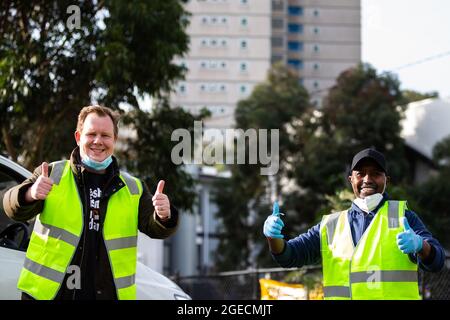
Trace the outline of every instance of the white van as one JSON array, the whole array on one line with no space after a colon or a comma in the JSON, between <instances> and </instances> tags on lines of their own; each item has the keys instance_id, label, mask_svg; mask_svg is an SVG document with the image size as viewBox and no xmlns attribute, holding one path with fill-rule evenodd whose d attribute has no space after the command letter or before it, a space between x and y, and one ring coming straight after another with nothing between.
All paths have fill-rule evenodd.
<instances>
[{"instance_id":1,"label":"white van","mask_svg":"<svg viewBox=\"0 0 450 320\"><path fill-rule=\"evenodd\" d=\"M6 190L15 185L20 183L32 174L29 171L5 157L0 156L0 300L19 300L21 297L21 293L17 288L17 282L25 257L25 253L29 238L33 226L16 222L8 218L4 212L3 207L3 196ZM144 264L138 259L136 275L137 296L137 300L191 300L190 296L183 291L178 285L166 277ZM140 250L138 244L138 257ZM146 236L141 233L140 236Z\"/></svg>"}]
</instances>

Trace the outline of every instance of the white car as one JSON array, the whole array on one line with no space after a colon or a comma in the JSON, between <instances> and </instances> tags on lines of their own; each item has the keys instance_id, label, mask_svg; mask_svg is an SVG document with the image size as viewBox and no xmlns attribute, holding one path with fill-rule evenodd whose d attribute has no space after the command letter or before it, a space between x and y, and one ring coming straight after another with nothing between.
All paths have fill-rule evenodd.
<instances>
[{"instance_id":1,"label":"white car","mask_svg":"<svg viewBox=\"0 0 450 320\"><path fill-rule=\"evenodd\" d=\"M16 222L8 218L4 212L2 203L4 192L11 187L21 182L31 175L29 171L5 157L0 156L0 300L19 300L21 297L21 293L17 288L17 283L25 257L25 253L33 226ZM152 269L138 260L137 265L136 277L137 295L138 300L189 300L192 298L187 294L176 284L166 277Z\"/></svg>"}]
</instances>

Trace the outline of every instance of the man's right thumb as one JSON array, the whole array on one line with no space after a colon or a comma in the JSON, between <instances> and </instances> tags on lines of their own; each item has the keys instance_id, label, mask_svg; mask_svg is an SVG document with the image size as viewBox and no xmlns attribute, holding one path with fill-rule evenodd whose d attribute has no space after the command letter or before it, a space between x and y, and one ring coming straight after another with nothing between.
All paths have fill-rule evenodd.
<instances>
[{"instance_id":1,"label":"man's right thumb","mask_svg":"<svg viewBox=\"0 0 450 320\"><path fill-rule=\"evenodd\" d=\"M408 221L406 217L403 217L403 223L405 232L406 231L410 230L411 228L409 225Z\"/></svg>"},{"instance_id":2,"label":"man's right thumb","mask_svg":"<svg viewBox=\"0 0 450 320\"><path fill-rule=\"evenodd\" d=\"M47 162L43 162L41 166L41 171L42 171L41 175L45 177L48 177L48 164Z\"/></svg>"},{"instance_id":3,"label":"man's right thumb","mask_svg":"<svg viewBox=\"0 0 450 320\"><path fill-rule=\"evenodd\" d=\"M273 205L273 210L272 215L276 216L280 216L279 207L278 201L275 201Z\"/></svg>"}]
</instances>

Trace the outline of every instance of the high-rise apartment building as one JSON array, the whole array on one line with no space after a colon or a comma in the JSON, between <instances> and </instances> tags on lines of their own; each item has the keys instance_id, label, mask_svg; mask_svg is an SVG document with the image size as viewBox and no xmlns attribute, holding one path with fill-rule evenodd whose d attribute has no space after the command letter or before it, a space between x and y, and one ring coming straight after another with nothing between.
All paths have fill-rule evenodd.
<instances>
[{"instance_id":1,"label":"high-rise apartment building","mask_svg":"<svg viewBox=\"0 0 450 320\"><path fill-rule=\"evenodd\" d=\"M178 105L194 113L205 107L211 111L213 117L205 124L210 127L227 128L234 123L234 110L238 101L247 97L251 92L256 84L265 80L268 70L273 63L280 61L289 66L298 74L299 80L310 93L312 102L319 105L340 72L358 63L361 57L361 11L360 0L189 0L186 5L186 10L191 13L190 24L187 31L191 38L189 54L177 62L188 67L187 79L178 83L175 94L171 97L172 105Z\"/></svg>"},{"instance_id":2,"label":"high-rise apartment building","mask_svg":"<svg viewBox=\"0 0 450 320\"><path fill-rule=\"evenodd\" d=\"M185 81L179 83L177 87L177 94L172 98L172 102L194 113L205 107L211 111L212 118L206 125L214 127L228 127L232 124L234 117L234 109L238 101L248 96L256 84L264 80L271 63L271 0L227 0L205 1L191 0L186 4L186 10L192 14L189 27L187 31L190 37L190 50L186 58L181 61L189 69Z\"/></svg>"},{"instance_id":3,"label":"high-rise apartment building","mask_svg":"<svg viewBox=\"0 0 450 320\"><path fill-rule=\"evenodd\" d=\"M327 93L328 89L333 86L338 75L343 71L357 64L361 58L361 9L359 0L274 0L272 4L272 30L271 63L282 61L298 73L300 83L310 92L311 101L319 107L323 98Z\"/></svg>"}]
</instances>

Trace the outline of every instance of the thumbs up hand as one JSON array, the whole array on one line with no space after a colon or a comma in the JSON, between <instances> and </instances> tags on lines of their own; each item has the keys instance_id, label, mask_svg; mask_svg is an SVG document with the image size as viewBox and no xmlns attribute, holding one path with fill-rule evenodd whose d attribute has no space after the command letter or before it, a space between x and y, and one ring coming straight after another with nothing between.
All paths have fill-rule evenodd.
<instances>
[{"instance_id":1,"label":"thumbs up hand","mask_svg":"<svg viewBox=\"0 0 450 320\"><path fill-rule=\"evenodd\" d=\"M272 238L281 239L285 237L281 234L281 231L284 226L284 224L280 217L279 206L277 201L275 201L273 207L273 211L271 215L266 219L264 224L263 231L264 235L268 238Z\"/></svg>"},{"instance_id":2,"label":"thumbs up hand","mask_svg":"<svg viewBox=\"0 0 450 320\"><path fill-rule=\"evenodd\" d=\"M165 183L164 180L160 180L157 186L157 188L155 193L153 197L152 198L154 208L155 206L155 211L159 218L163 221L170 219L171 214L170 207L170 202L167 195L164 194L163 191Z\"/></svg>"},{"instance_id":3,"label":"thumbs up hand","mask_svg":"<svg viewBox=\"0 0 450 320\"><path fill-rule=\"evenodd\" d=\"M397 243L398 247L403 253L407 254L412 253L416 253L421 251L423 246L423 238L415 233L409 225L408 221L407 221L406 217L403 217L404 232L397 234Z\"/></svg>"},{"instance_id":4,"label":"thumbs up hand","mask_svg":"<svg viewBox=\"0 0 450 320\"><path fill-rule=\"evenodd\" d=\"M44 162L41 165L41 174L30 188L26 191L25 198L26 202L32 202L38 200L45 200L51 190L54 183L48 176L48 163Z\"/></svg>"}]
</instances>

